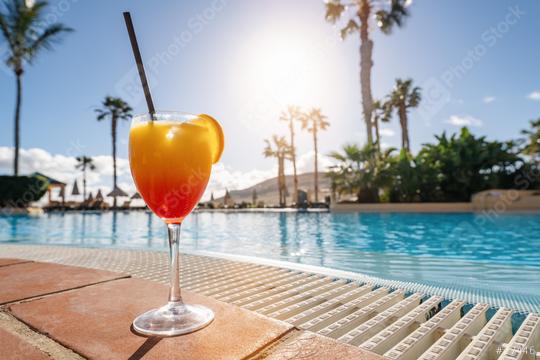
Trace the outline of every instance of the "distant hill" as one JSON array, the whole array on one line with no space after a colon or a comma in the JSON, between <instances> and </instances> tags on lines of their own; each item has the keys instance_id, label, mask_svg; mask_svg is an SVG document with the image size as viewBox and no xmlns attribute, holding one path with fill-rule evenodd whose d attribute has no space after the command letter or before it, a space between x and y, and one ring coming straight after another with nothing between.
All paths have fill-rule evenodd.
<instances>
[{"instance_id":1,"label":"distant hill","mask_svg":"<svg viewBox=\"0 0 540 360\"><path fill-rule=\"evenodd\" d=\"M258 201L263 201L267 205L276 205L278 202L278 197L277 176L263 181L253 186L239 190L230 190L229 192L234 202L239 203L244 201L250 203L252 202L253 189L256 189ZM312 200L314 185L314 174L312 171L311 173L298 174L298 188L308 192L308 198ZM329 195L330 182L324 173L319 173L319 201L324 201L324 196ZM286 175L286 182L288 193L287 201L288 203L292 202L293 192L294 192L293 177L292 175ZM215 199L215 202L223 202L223 197Z\"/></svg>"}]
</instances>

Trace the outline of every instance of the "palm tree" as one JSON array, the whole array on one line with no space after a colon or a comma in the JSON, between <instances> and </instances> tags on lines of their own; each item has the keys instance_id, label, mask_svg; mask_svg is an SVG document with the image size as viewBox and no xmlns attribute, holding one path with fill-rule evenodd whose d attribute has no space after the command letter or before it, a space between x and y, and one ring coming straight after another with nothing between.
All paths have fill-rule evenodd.
<instances>
[{"instance_id":1,"label":"palm tree","mask_svg":"<svg viewBox=\"0 0 540 360\"><path fill-rule=\"evenodd\" d=\"M301 115L301 112L298 106L291 105L287 107L287 111L283 111L280 116L280 120L286 122L289 128L290 138L289 145L290 143L290 150L291 152L290 157L293 167L293 180L294 192L293 197L295 204L298 200L298 182L296 162L295 132L294 122L300 119Z\"/></svg>"},{"instance_id":2,"label":"palm tree","mask_svg":"<svg viewBox=\"0 0 540 360\"><path fill-rule=\"evenodd\" d=\"M540 118L535 120L530 120L531 130L522 130L520 134L525 135L528 137L526 140L526 144L523 151L526 154L531 156L537 163L540 159Z\"/></svg>"},{"instance_id":3,"label":"palm tree","mask_svg":"<svg viewBox=\"0 0 540 360\"><path fill-rule=\"evenodd\" d=\"M83 200L86 200L86 170L95 170L96 168L91 157L83 156L78 156L80 157L76 157L76 159L78 163L75 167L77 168L75 169L81 169L83 173Z\"/></svg>"},{"instance_id":4,"label":"palm tree","mask_svg":"<svg viewBox=\"0 0 540 360\"><path fill-rule=\"evenodd\" d=\"M119 120L129 120L132 116L132 109L123 99L107 96L102 103L102 108L96 109L97 116L97 120L101 121L108 118L111 120L112 153L113 163L113 192L117 187L117 176L116 155L117 125ZM117 199L115 195L113 198L113 207L117 207Z\"/></svg>"},{"instance_id":5,"label":"palm tree","mask_svg":"<svg viewBox=\"0 0 540 360\"><path fill-rule=\"evenodd\" d=\"M401 79L396 79L396 83L394 88L388 97L388 102L393 109L395 109L398 115L402 132L402 147L405 151L410 152L410 146L408 126L408 109L417 107L421 100L421 88L414 86L413 88L412 79L403 80Z\"/></svg>"},{"instance_id":6,"label":"palm tree","mask_svg":"<svg viewBox=\"0 0 540 360\"><path fill-rule=\"evenodd\" d=\"M267 138L265 141L266 145L263 153L265 157L275 157L278 161L278 177L277 175L279 198L279 203L280 207L286 206L286 195L287 195L284 171L284 164L286 159L290 158L291 150L290 146L284 136L273 135L270 142Z\"/></svg>"},{"instance_id":7,"label":"palm tree","mask_svg":"<svg viewBox=\"0 0 540 360\"><path fill-rule=\"evenodd\" d=\"M372 160L378 150L372 145L367 144L361 148L355 144L347 144L342 147L342 152L333 152L327 155L338 163L331 167L328 176L330 177L333 190L339 194L346 193L356 193L358 202L378 202L378 190L388 182L386 171L382 166L380 170L374 167ZM395 149L389 149L380 155L386 162L390 162L391 154Z\"/></svg>"},{"instance_id":8,"label":"palm tree","mask_svg":"<svg viewBox=\"0 0 540 360\"><path fill-rule=\"evenodd\" d=\"M31 6L26 4L25 0L4 0L4 11L0 11L0 30L7 45L7 56L6 63L15 73L17 90L14 120L14 155L13 172L16 177L19 171L20 129L20 118L22 99L22 76L24 72L24 66L33 62L42 49L52 49L53 44L60 41L62 34L73 30L60 23L49 24L45 27L42 26L49 23L45 20L47 1L37 1Z\"/></svg>"},{"instance_id":9,"label":"palm tree","mask_svg":"<svg viewBox=\"0 0 540 360\"><path fill-rule=\"evenodd\" d=\"M315 202L318 202L318 139L318 135L319 131L326 130L330 124L329 123L326 116L322 114L321 108L314 108L308 112L302 115L300 119L302 127L302 129L307 131L311 133L313 137L314 151L314 182Z\"/></svg>"},{"instance_id":10,"label":"palm tree","mask_svg":"<svg viewBox=\"0 0 540 360\"><path fill-rule=\"evenodd\" d=\"M382 32L389 35L394 26L401 26L405 17L408 16L407 5L408 0L392 0L389 2L385 0L352 0L348 3L343 3L342 0L329 0L325 3L326 13L325 17L327 21L333 24L337 23L347 13L349 9L353 9L353 13L346 24L341 30L341 36L344 40L348 35L359 32L360 36L360 76L362 99L363 115L367 133L368 145L373 143L371 118L372 120L373 102L371 87L371 69L373 65L372 55L373 51L373 42L370 38L369 29L369 18L374 11L377 22L377 25Z\"/></svg>"}]
</instances>

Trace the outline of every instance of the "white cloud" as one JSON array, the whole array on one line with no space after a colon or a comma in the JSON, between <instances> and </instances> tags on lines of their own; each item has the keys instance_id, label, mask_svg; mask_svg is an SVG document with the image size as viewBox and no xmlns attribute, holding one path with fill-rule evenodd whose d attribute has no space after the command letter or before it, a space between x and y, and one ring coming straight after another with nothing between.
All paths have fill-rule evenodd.
<instances>
[{"instance_id":1,"label":"white cloud","mask_svg":"<svg viewBox=\"0 0 540 360\"><path fill-rule=\"evenodd\" d=\"M381 128L379 131L380 135L385 136L391 137L395 135L395 131L393 129L387 128Z\"/></svg>"},{"instance_id":2,"label":"white cloud","mask_svg":"<svg viewBox=\"0 0 540 360\"><path fill-rule=\"evenodd\" d=\"M540 91L534 91L527 95L527 97L528 99L536 101L540 101Z\"/></svg>"},{"instance_id":3,"label":"white cloud","mask_svg":"<svg viewBox=\"0 0 540 360\"><path fill-rule=\"evenodd\" d=\"M452 116L444 122L455 126L460 126L458 127L466 126L479 127L483 126L483 122L479 119L472 117L474 116L466 115L461 116L459 115L452 115Z\"/></svg>"},{"instance_id":4,"label":"white cloud","mask_svg":"<svg viewBox=\"0 0 540 360\"><path fill-rule=\"evenodd\" d=\"M487 104L490 103L494 102L495 101L495 97L491 96L486 96L483 98L483 102Z\"/></svg>"}]
</instances>

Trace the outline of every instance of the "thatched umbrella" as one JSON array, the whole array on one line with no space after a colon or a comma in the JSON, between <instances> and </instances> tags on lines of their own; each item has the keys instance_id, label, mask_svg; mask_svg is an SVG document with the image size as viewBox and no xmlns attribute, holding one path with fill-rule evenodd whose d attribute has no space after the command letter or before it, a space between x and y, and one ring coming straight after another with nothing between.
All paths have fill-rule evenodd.
<instances>
[{"instance_id":1,"label":"thatched umbrella","mask_svg":"<svg viewBox=\"0 0 540 360\"><path fill-rule=\"evenodd\" d=\"M117 186L108 194L106 195L109 197L113 197L115 200L114 204L116 204L116 198L119 197L128 197L129 195Z\"/></svg>"},{"instance_id":2,"label":"thatched umbrella","mask_svg":"<svg viewBox=\"0 0 540 360\"><path fill-rule=\"evenodd\" d=\"M101 201L103 201L104 198L102 194L101 189L98 189L98 191L96 195L96 200Z\"/></svg>"},{"instance_id":3,"label":"thatched umbrella","mask_svg":"<svg viewBox=\"0 0 540 360\"><path fill-rule=\"evenodd\" d=\"M106 195L109 197L126 197L129 195L117 186L108 194Z\"/></svg>"},{"instance_id":4,"label":"thatched umbrella","mask_svg":"<svg viewBox=\"0 0 540 360\"><path fill-rule=\"evenodd\" d=\"M74 181L74 182L71 195L80 195L80 192L78 186L77 181Z\"/></svg>"},{"instance_id":5,"label":"thatched umbrella","mask_svg":"<svg viewBox=\"0 0 540 360\"><path fill-rule=\"evenodd\" d=\"M137 199L142 199L142 198L139 192L135 192L137 193L134 193L131 197L132 200Z\"/></svg>"},{"instance_id":6,"label":"thatched umbrella","mask_svg":"<svg viewBox=\"0 0 540 360\"><path fill-rule=\"evenodd\" d=\"M94 200L92 192L90 192L88 196L87 201L89 201L89 202Z\"/></svg>"}]
</instances>

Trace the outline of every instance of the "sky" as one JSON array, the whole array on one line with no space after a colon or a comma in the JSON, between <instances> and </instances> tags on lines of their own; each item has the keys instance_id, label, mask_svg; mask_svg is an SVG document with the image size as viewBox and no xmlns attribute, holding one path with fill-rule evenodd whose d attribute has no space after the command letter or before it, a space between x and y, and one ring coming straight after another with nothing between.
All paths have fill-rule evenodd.
<instances>
[{"instance_id":1,"label":"sky","mask_svg":"<svg viewBox=\"0 0 540 360\"><path fill-rule=\"evenodd\" d=\"M361 112L359 73L359 40L357 35L343 41L339 37L339 28L324 21L324 2L316 0L251 0L146 1L124 0L109 1L53 0L50 4L46 20L62 22L75 30L50 52L43 52L32 65L26 67L23 82L22 137L22 173L39 171L68 182L82 178L74 169L74 157L82 154L95 157L99 168L89 176L90 189L110 189L112 169L110 123L96 121L94 110L106 95L120 96L129 102L138 114L146 111L122 15L123 10L131 11L157 109L210 114L221 122L225 132L226 146L221 162L215 166L207 194L246 187L275 174L275 160L263 158L264 139L274 134L287 135L286 125L279 121L279 114L289 104L298 104L305 109L320 107L332 125L319 136L320 168L330 164L325 155L350 142L363 143L366 138ZM410 135L413 152L442 132L454 132L466 124L476 134L499 140L516 138L529 121L540 116L540 74L537 63L540 53L536 38L540 31L540 3L533 1L414 0L409 8L410 15L403 26L386 35L378 31L373 20L371 29L374 45L372 83L374 98L382 98L391 90L396 78L410 78L422 89L423 99L418 109L410 111ZM11 173L12 160L15 78L7 67L0 64L0 173ZM120 185L134 192L127 159L127 142L129 122L120 124L118 145ZM298 133L299 170L303 172L313 169L312 138L306 133ZM383 126L383 145L399 147L401 132L396 118ZM4 57L5 44L0 41L0 55Z\"/></svg>"}]
</instances>

